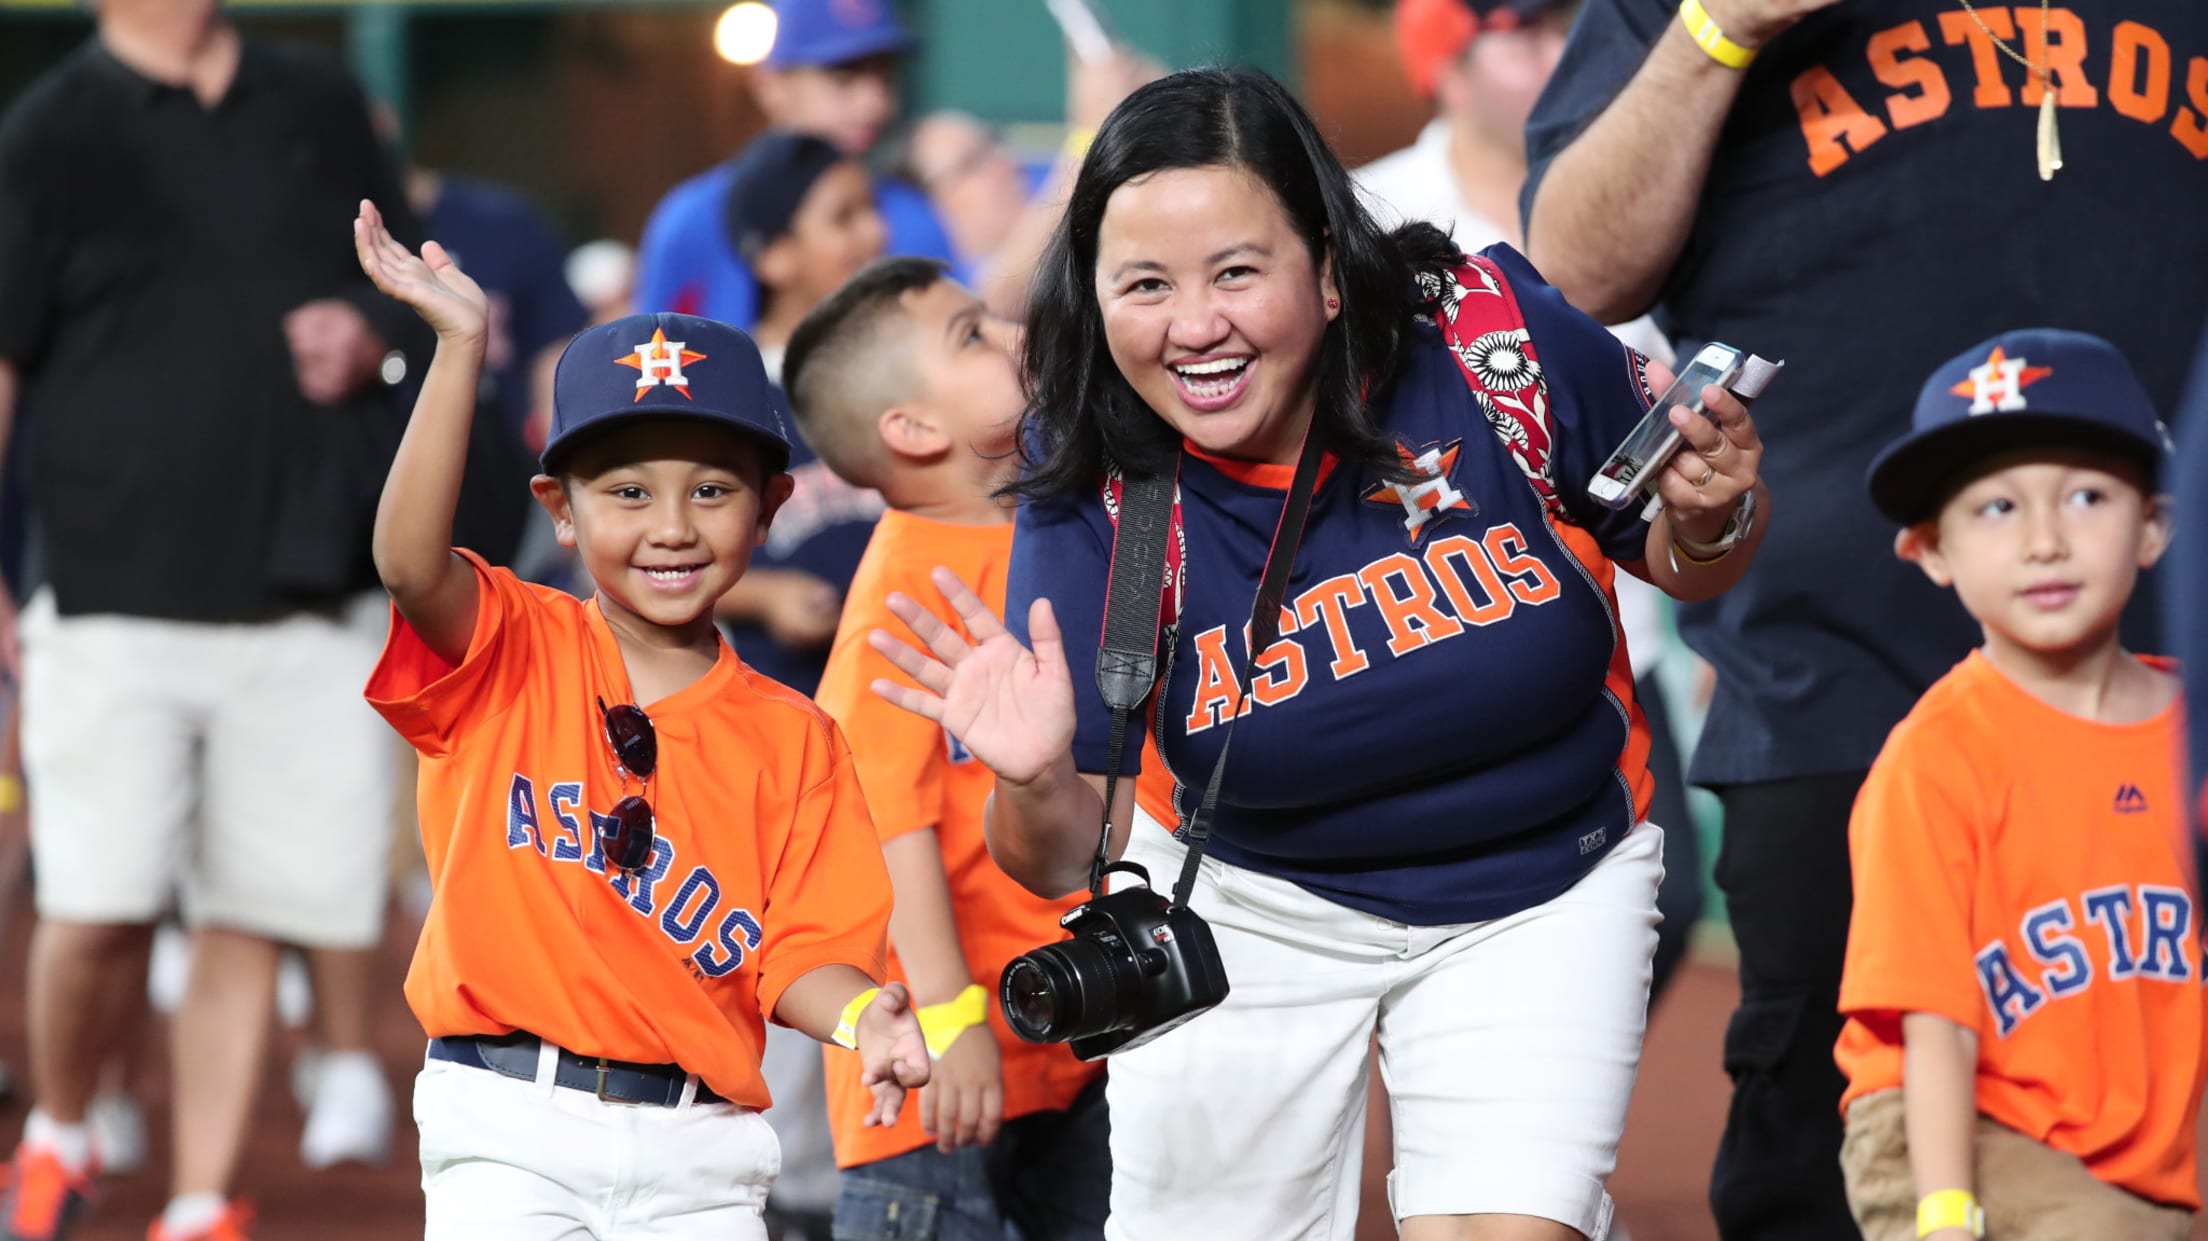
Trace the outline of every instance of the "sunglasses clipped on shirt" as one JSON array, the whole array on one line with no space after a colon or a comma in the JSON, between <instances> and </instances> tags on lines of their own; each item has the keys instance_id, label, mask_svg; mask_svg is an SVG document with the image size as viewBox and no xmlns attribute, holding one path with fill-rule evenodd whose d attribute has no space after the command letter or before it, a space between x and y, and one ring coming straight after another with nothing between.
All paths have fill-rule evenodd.
<instances>
[{"instance_id":1,"label":"sunglasses clipped on shirt","mask_svg":"<svg viewBox=\"0 0 2208 1241\"><path fill-rule=\"evenodd\" d=\"M601 850L608 864L626 871L640 870L650 862L656 838L655 815L644 795L626 795L613 806L607 819L597 829ZM646 785L656 771L657 748L656 731L648 715L636 705L620 704L608 707L601 698L596 701L602 716L605 736L625 781L631 777Z\"/></svg>"}]
</instances>

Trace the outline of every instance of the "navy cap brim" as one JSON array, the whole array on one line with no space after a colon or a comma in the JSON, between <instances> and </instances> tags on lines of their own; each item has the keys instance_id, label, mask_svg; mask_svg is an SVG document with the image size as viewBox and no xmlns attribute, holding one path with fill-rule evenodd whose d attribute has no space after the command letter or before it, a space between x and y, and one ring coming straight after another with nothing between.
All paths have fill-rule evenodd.
<instances>
[{"instance_id":1,"label":"navy cap brim","mask_svg":"<svg viewBox=\"0 0 2208 1241\"><path fill-rule=\"evenodd\" d=\"M539 464L543 473L556 477L576 450L602 435L618 428L632 427L651 420L689 421L717 428L750 441L760 450L770 475L788 470L791 449L785 441L762 430L755 430L739 420L715 411L656 407L646 410L626 410L604 411L579 422L557 438L547 442L540 455Z\"/></svg>"},{"instance_id":2,"label":"navy cap brim","mask_svg":"<svg viewBox=\"0 0 2208 1241\"><path fill-rule=\"evenodd\" d=\"M1873 504L1883 516L1904 527L1933 519L1950 495L1972 476L1973 467L2011 453L2048 449L2067 449L2103 453L2140 462L2153 474L2159 474L2160 447L2126 430L2099 421L2054 413L2012 413L1959 420L1905 438L1887 447L1873 462L1865 476Z\"/></svg>"},{"instance_id":3,"label":"navy cap brim","mask_svg":"<svg viewBox=\"0 0 2208 1241\"><path fill-rule=\"evenodd\" d=\"M901 54L911 51L918 44L914 35L900 27L876 27L850 31L805 47L802 53L784 58L780 48L771 49L765 63L769 68L834 67L885 54Z\"/></svg>"}]
</instances>

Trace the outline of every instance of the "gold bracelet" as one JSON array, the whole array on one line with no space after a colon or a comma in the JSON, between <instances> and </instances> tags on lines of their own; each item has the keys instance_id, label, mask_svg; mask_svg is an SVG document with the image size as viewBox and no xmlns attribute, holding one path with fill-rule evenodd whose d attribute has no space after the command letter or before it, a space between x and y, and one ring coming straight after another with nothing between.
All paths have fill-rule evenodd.
<instances>
[{"instance_id":1,"label":"gold bracelet","mask_svg":"<svg viewBox=\"0 0 2208 1241\"><path fill-rule=\"evenodd\" d=\"M1726 67L1738 70L1745 69L1756 57L1758 51L1730 40L1708 13L1700 0L1682 0L1678 14L1694 42L1710 57Z\"/></svg>"},{"instance_id":2,"label":"gold bracelet","mask_svg":"<svg viewBox=\"0 0 2208 1241\"><path fill-rule=\"evenodd\" d=\"M20 776L12 774L0 774L0 814L20 811L25 806L25 793L23 781Z\"/></svg>"},{"instance_id":3,"label":"gold bracelet","mask_svg":"<svg viewBox=\"0 0 2208 1241\"><path fill-rule=\"evenodd\" d=\"M858 994L843 1009L832 1038L835 1043L848 1049L856 1050L856 1023L864 1009L880 994L881 988L873 987Z\"/></svg>"},{"instance_id":4,"label":"gold bracelet","mask_svg":"<svg viewBox=\"0 0 2208 1241\"><path fill-rule=\"evenodd\" d=\"M953 1000L917 1009L917 1015L931 1058L939 1058L967 1029L986 1023L988 992L976 982L965 988Z\"/></svg>"}]
</instances>

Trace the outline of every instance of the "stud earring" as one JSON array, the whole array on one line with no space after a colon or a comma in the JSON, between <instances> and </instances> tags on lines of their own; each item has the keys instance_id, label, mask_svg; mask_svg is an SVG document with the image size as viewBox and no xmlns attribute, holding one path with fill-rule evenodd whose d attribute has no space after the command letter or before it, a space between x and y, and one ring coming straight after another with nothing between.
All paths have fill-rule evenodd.
<instances>
[{"instance_id":1,"label":"stud earring","mask_svg":"<svg viewBox=\"0 0 2208 1241\"><path fill-rule=\"evenodd\" d=\"M1327 308L1331 310L1340 308L1338 299L1333 298L1329 298L1325 300Z\"/></svg>"}]
</instances>

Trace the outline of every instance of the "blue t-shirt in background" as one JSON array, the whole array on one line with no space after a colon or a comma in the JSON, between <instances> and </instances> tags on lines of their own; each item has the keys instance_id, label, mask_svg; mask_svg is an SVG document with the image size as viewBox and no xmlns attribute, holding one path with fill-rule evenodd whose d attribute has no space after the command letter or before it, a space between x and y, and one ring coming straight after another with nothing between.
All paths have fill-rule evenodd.
<instances>
[{"instance_id":1,"label":"blue t-shirt in background","mask_svg":"<svg viewBox=\"0 0 2208 1241\"><path fill-rule=\"evenodd\" d=\"M1489 422L1437 331L1422 329L1374 412L1414 456L1432 450L1449 486L1414 527L1413 504L1360 465L1336 466L1319 481L1285 597L1282 642L1261 657L1225 779L1210 851L1225 862L1287 879L1328 900L1411 925L1443 925L1497 918L1547 901L1570 887L1636 825L1642 764L1630 739L1641 729L1611 598L1596 583L1611 562L1642 559L1648 527L1586 500L1585 480L1647 411L1637 356L1548 287L1520 256L1500 245L1485 252L1507 274L1546 379L1558 489L1581 525L1559 528ZM1186 553L1184 601L1155 698L1155 731L1185 824L1219 755L1246 623L1292 470L1210 461L1184 450L1178 475ZM1099 490L1021 506L1008 579L1007 622L1023 641L1032 600L1049 597L1074 655L1077 770L1104 771L1110 719L1085 653L1101 632L1114 530Z\"/></svg>"},{"instance_id":2,"label":"blue t-shirt in background","mask_svg":"<svg viewBox=\"0 0 2208 1241\"><path fill-rule=\"evenodd\" d=\"M589 316L565 280L565 248L542 210L516 190L474 178L440 173L438 195L425 221L427 233L450 251L463 270L487 291L491 301L490 332L485 371L488 393L514 433L521 433L532 411L530 366L538 353L571 337L585 326Z\"/></svg>"},{"instance_id":3,"label":"blue t-shirt in background","mask_svg":"<svg viewBox=\"0 0 2208 1241\"><path fill-rule=\"evenodd\" d=\"M1745 579L1718 600L1681 608L1681 634L1720 674L1690 775L1718 785L1865 769L1916 698L1976 645L1980 632L1956 600L1892 554L1893 529L1869 505L1863 474L1878 449L1907 431L1917 388L1948 357L2003 330L2042 325L2097 333L2125 352L2160 409L2173 407L2208 309L2208 107L2198 71L2208 53L2208 7L2197 0L2072 0L2058 13L2074 14L2083 53L2081 81L2057 62L2059 125L2068 165L2048 183L2038 179L2034 143L2040 98L2022 66L1972 44L1983 35L1968 13L1907 0L1851 0L1813 13L1764 49L1749 69L1718 143L1694 224L1654 311L1683 358L1715 339L1789 364L1755 411L1774 508L1767 537ZM1588 0L1528 127L1530 205L1552 158L1611 102L1676 15L1676 0ZM2156 649L2154 582L2143 578L2125 632L2138 649Z\"/></svg>"},{"instance_id":4,"label":"blue t-shirt in background","mask_svg":"<svg viewBox=\"0 0 2208 1241\"><path fill-rule=\"evenodd\" d=\"M727 235L726 202L734 161L726 161L677 185L667 193L648 220L640 243L634 307L639 312L669 311L698 315L748 329L756 322L759 298L755 280ZM886 228L885 254L928 257L954 262L952 248L924 193L894 179L876 178L876 205Z\"/></svg>"}]
</instances>

